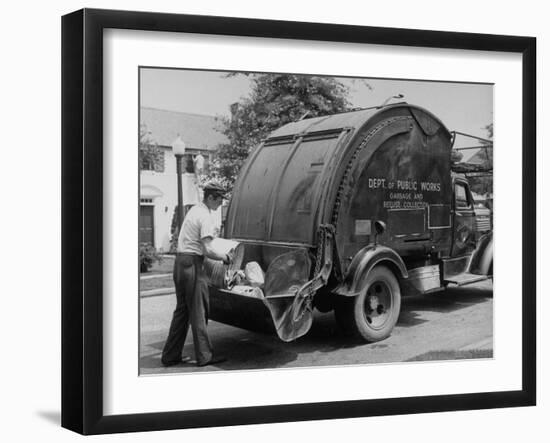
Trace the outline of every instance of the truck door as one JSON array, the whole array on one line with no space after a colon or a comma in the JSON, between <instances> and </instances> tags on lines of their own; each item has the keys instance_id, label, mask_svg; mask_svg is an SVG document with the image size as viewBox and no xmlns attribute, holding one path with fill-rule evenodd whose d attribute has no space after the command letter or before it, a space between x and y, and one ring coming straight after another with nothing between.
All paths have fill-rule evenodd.
<instances>
[{"instance_id":1,"label":"truck door","mask_svg":"<svg viewBox=\"0 0 550 443\"><path fill-rule=\"evenodd\" d=\"M462 180L455 180L454 185L453 214L453 240L451 252L451 256L455 257L468 254L475 249L475 215L473 201L467 182Z\"/></svg>"}]
</instances>

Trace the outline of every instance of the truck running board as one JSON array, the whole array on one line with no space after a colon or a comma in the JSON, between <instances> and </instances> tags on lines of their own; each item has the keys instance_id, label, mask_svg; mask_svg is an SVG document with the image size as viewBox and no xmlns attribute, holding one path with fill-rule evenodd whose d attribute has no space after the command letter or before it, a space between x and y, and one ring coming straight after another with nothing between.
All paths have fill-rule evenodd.
<instances>
[{"instance_id":1,"label":"truck running board","mask_svg":"<svg viewBox=\"0 0 550 443\"><path fill-rule=\"evenodd\" d=\"M443 280L447 284L453 284L459 286L461 286L477 282L483 281L489 278L485 275L473 274L467 273L463 273Z\"/></svg>"}]
</instances>

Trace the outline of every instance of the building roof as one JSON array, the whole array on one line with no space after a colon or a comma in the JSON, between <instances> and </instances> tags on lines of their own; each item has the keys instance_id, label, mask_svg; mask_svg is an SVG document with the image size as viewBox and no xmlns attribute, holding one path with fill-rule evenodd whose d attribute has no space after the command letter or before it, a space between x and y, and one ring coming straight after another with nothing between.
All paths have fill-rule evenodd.
<instances>
[{"instance_id":1,"label":"building roof","mask_svg":"<svg viewBox=\"0 0 550 443\"><path fill-rule=\"evenodd\" d=\"M216 149L218 144L228 142L227 137L217 130L217 128L221 129L221 123L212 116L178 112L145 107L141 107L140 118L140 124L145 125L149 134L151 140L161 146L170 147L179 134L186 144L188 148L193 149L212 150Z\"/></svg>"}]
</instances>

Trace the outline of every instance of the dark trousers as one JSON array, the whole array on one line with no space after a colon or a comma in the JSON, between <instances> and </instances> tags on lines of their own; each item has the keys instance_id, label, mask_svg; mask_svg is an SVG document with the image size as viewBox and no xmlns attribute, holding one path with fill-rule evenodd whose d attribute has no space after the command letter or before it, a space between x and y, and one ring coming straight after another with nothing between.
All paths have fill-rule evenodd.
<instances>
[{"instance_id":1,"label":"dark trousers","mask_svg":"<svg viewBox=\"0 0 550 443\"><path fill-rule=\"evenodd\" d=\"M209 306L209 297L207 281L203 266L203 256L177 253L173 274L176 291L177 303L174 312L167 339L163 350L162 357L162 362L180 361L190 323L193 336L196 360L198 364L204 364L212 359L212 347L207 332L207 326Z\"/></svg>"}]
</instances>

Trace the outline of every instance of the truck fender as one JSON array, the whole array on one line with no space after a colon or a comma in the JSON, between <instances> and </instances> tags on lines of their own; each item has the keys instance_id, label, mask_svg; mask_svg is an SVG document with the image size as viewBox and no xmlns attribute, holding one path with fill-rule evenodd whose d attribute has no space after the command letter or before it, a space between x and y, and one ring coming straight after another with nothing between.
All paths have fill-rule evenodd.
<instances>
[{"instance_id":1,"label":"truck fender","mask_svg":"<svg viewBox=\"0 0 550 443\"><path fill-rule=\"evenodd\" d=\"M408 277L406 266L400 256L392 249L385 246L371 244L361 249L354 257L350 265L343 281L334 291L336 294L347 296L355 296L359 294L362 288L362 283L372 268L379 264L384 264L388 266L396 276L400 280Z\"/></svg>"},{"instance_id":2,"label":"truck fender","mask_svg":"<svg viewBox=\"0 0 550 443\"><path fill-rule=\"evenodd\" d=\"M473 274L486 275L492 275L493 271L493 232L486 233L478 241L477 246L471 258L469 268L469 272Z\"/></svg>"}]
</instances>

